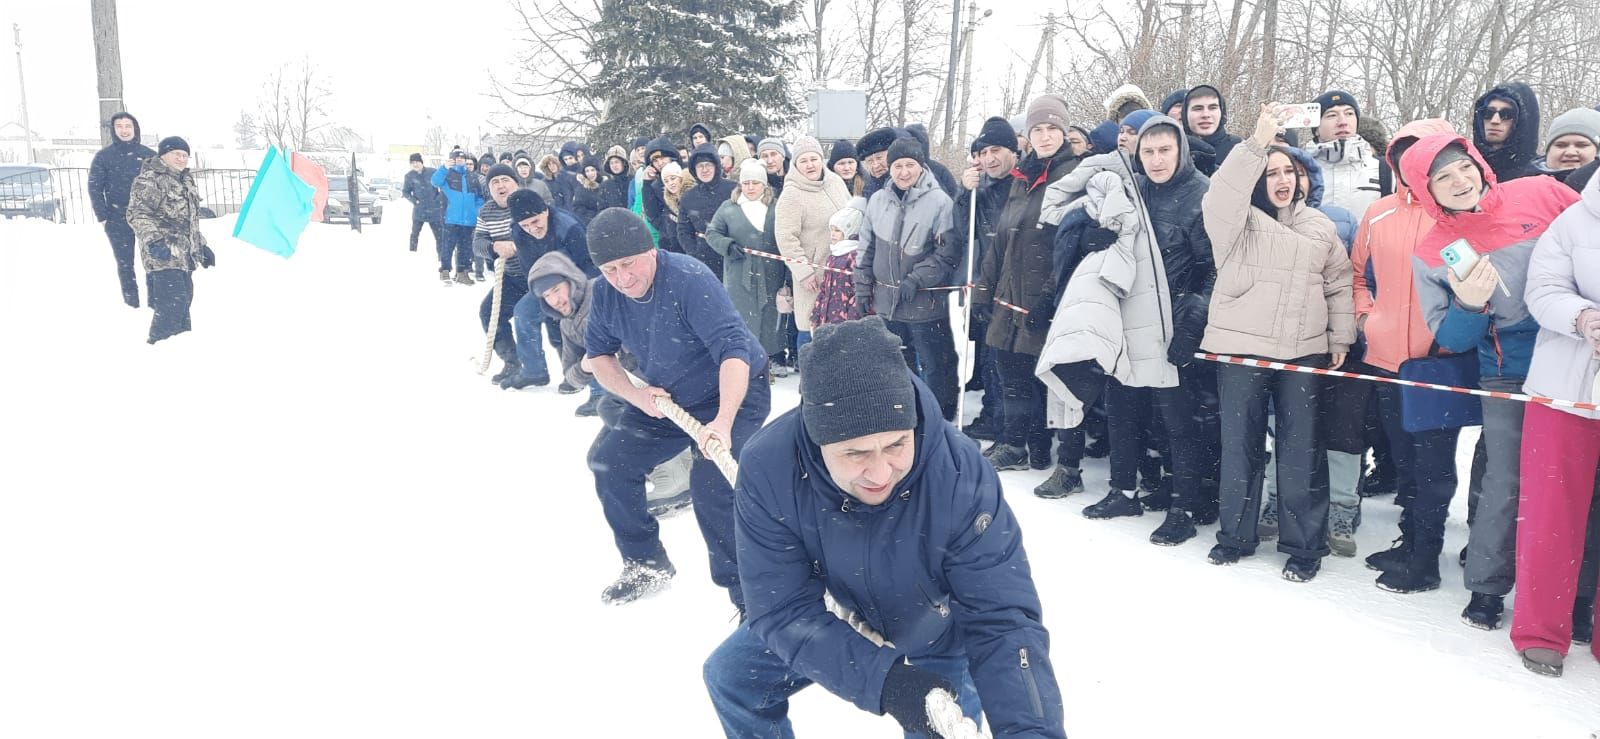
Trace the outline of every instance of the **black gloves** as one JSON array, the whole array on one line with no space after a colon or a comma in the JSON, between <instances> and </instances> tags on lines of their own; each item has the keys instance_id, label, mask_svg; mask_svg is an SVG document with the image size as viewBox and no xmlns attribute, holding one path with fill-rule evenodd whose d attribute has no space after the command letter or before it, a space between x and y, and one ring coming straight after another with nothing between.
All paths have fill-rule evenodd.
<instances>
[{"instance_id":1,"label":"black gloves","mask_svg":"<svg viewBox=\"0 0 1600 739\"><path fill-rule=\"evenodd\" d=\"M918 286L914 280L908 276L901 281L899 285L899 301L903 304L910 303L916 298L918 290Z\"/></svg>"},{"instance_id":2,"label":"black gloves","mask_svg":"<svg viewBox=\"0 0 1600 739\"><path fill-rule=\"evenodd\" d=\"M215 256L213 250L208 246L202 245L197 252L197 263L203 268L209 268L215 265Z\"/></svg>"},{"instance_id":3,"label":"black gloves","mask_svg":"<svg viewBox=\"0 0 1600 739\"><path fill-rule=\"evenodd\" d=\"M901 726L906 733L934 734L928 718L925 701L929 692L936 688L952 691L949 680L937 674L900 661L893 664L888 673L882 692L882 711L893 717Z\"/></svg>"},{"instance_id":4,"label":"black gloves","mask_svg":"<svg viewBox=\"0 0 1600 739\"><path fill-rule=\"evenodd\" d=\"M1096 226L1089 226L1083 231L1080 240L1080 246L1081 254L1085 256L1108 248L1116 242L1118 234L1111 230Z\"/></svg>"},{"instance_id":5,"label":"black gloves","mask_svg":"<svg viewBox=\"0 0 1600 739\"><path fill-rule=\"evenodd\" d=\"M1047 329L1052 320L1057 308L1055 296L1048 292L1040 298L1039 303L1030 309L1025 322L1029 329L1037 331Z\"/></svg>"}]
</instances>

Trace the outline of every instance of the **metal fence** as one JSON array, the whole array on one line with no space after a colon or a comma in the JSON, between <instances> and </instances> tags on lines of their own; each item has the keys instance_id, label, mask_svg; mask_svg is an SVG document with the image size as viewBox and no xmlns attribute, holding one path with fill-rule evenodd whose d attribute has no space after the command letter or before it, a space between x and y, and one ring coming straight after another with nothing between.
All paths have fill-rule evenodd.
<instances>
[{"instance_id":1,"label":"metal fence","mask_svg":"<svg viewBox=\"0 0 1600 739\"><path fill-rule=\"evenodd\" d=\"M87 168L38 168L0 176L0 216L38 218L61 223L96 223L96 218L89 200ZM201 217L210 218L239 212L255 177L255 169L197 169L191 171L201 200Z\"/></svg>"}]
</instances>

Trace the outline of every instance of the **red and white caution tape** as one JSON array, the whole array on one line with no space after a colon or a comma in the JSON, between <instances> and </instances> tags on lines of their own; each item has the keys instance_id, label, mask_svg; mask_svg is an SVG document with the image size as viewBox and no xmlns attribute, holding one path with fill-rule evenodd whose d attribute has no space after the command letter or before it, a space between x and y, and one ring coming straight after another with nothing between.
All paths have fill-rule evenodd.
<instances>
[{"instance_id":1,"label":"red and white caution tape","mask_svg":"<svg viewBox=\"0 0 1600 739\"><path fill-rule=\"evenodd\" d=\"M1600 403L1570 401L1533 395L1459 387L1371 375L1264 360L1200 352L1195 354L1196 358L1222 363L1327 376L1365 380L1441 391L1587 411L1600 410Z\"/></svg>"}]
</instances>

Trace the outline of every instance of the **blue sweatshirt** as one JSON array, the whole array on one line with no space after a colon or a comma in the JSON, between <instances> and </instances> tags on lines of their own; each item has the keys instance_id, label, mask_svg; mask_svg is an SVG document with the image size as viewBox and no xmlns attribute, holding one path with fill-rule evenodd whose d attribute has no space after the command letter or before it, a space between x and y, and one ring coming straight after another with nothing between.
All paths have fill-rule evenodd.
<instances>
[{"instance_id":1,"label":"blue sweatshirt","mask_svg":"<svg viewBox=\"0 0 1600 739\"><path fill-rule=\"evenodd\" d=\"M750 377L755 381L766 370L767 358L759 342L734 309L725 288L709 268L693 257L657 250L658 265L653 286L644 300L629 299L604 279L595 280L585 344L589 358L615 354L624 348L640 360L637 374L648 384L665 389L678 405L688 408L716 402L719 396L719 375L722 362L730 358L744 359L750 366Z\"/></svg>"}]
</instances>

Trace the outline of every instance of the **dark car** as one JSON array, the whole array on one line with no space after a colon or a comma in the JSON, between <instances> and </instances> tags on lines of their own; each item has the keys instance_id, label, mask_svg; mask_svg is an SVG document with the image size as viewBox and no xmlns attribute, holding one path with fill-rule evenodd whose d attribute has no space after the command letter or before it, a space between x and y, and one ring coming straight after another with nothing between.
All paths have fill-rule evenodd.
<instances>
[{"instance_id":1,"label":"dark car","mask_svg":"<svg viewBox=\"0 0 1600 739\"><path fill-rule=\"evenodd\" d=\"M328 180L328 197L324 212L324 222L332 222L337 219L348 222L350 218L348 198L348 181L345 175L329 175ZM359 212L362 218L376 224L382 224L383 205L379 198L365 183L357 180L361 189L359 195Z\"/></svg>"},{"instance_id":2,"label":"dark car","mask_svg":"<svg viewBox=\"0 0 1600 739\"><path fill-rule=\"evenodd\" d=\"M52 186L50 169L35 165L0 165L0 214L7 218L22 217L39 218L56 222L64 222L66 213L60 198Z\"/></svg>"}]
</instances>

